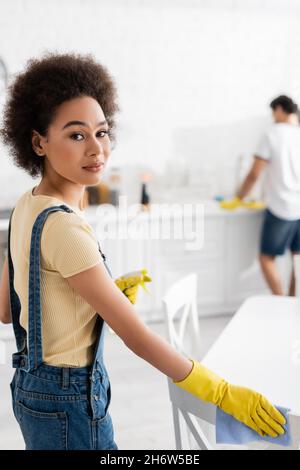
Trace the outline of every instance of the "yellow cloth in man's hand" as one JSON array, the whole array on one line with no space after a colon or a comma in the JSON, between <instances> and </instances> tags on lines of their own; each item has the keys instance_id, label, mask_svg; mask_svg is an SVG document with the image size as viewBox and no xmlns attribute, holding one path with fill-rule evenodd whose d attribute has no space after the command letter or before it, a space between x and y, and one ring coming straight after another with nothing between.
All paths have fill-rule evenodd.
<instances>
[{"instance_id":1,"label":"yellow cloth in man's hand","mask_svg":"<svg viewBox=\"0 0 300 470\"><path fill-rule=\"evenodd\" d=\"M227 210L234 210L242 205L242 201L240 198L236 197L235 198L228 200L224 200L220 202L220 207Z\"/></svg>"},{"instance_id":2,"label":"yellow cloth in man's hand","mask_svg":"<svg viewBox=\"0 0 300 470\"><path fill-rule=\"evenodd\" d=\"M262 201L257 201L251 200L253 201L242 201L242 206L247 208L250 209L257 210L266 208L266 204Z\"/></svg>"},{"instance_id":3,"label":"yellow cloth in man's hand","mask_svg":"<svg viewBox=\"0 0 300 470\"><path fill-rule=\"evenodd\" d=\"M227 210L234 210L238 208L239 207L244 207L248 209L257 210L263 209L267 206L266 205L263 201L247 200L249 201L241 200L240 198L236 197L235 198L228 200L224 200L220 202L220 207Z\"/></svg>"},{"instance_id":4,"label":"yellow cloth in man's hand","mask_svg":"<svg viewBox=\"0 0 300 470\"><path fill-rule=\"evenodd\" d=\"M147 272L147 269L141 269L141 270L128 273L122 276L115 280L116 285L120 288L121 291L125 294L132 304L136 303L139 286L143 287L146 292L147 290L145 283L153 281Z\"/></svg>"}]
</instances>

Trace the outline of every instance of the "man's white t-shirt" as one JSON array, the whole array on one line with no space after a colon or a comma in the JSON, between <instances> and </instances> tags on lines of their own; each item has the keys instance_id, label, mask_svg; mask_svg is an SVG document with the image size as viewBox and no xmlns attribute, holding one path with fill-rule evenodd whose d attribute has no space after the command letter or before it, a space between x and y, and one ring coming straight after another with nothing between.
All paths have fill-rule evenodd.
<instances>
[{"instance_id":1,"label":"man's white t-shirt","mask_svg":"<svg viewBox=\"0 0 300 470\"><path fill-rule=\"evenodd\" d=\"M280 218L287 220L295 220L300 219L300 127L294 125L283 123L278 123L273 125L267 133L262 138L255 153L255 156L268 160L265 182L266 204L272 213Z\"/></svg>"}]
</instances>

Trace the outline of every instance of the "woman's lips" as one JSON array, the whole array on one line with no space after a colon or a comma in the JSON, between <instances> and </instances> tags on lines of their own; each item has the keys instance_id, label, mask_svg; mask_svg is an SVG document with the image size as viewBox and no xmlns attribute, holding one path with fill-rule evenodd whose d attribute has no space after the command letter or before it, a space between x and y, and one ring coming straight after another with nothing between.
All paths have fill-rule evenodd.
<instances>
[{"instance_id":1,"label":"woman's lips","mask_svg":"<svg viewBox=\"0 0 300 470\"><path fill-rule=\"evenodd\" d=\"M97 172L101 171L104 165L103 163L98 163L100 164L95 164L84 167L82 168L85 170L92 172Z\"/></svg>"}]
</instances>

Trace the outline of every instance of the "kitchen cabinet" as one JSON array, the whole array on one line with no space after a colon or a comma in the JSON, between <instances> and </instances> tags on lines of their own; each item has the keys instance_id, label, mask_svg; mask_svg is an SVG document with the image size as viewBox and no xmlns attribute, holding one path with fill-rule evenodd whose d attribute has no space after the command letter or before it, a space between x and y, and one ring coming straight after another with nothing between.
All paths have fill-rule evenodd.
<instances>
[{"instance_id":1,"label":"kitchen cabinet","mask_svg":"<svg viewBox=\"0 0 300 470\"><path fill-rule=\"evenodd\" d=\"M263 211L252 211L242 208L232 212L228 212L219 208L217 204L208 203L204 209L204 241L202 249L195 251L189 251L186 247L186 240L113 240L107 239L100 241L102 248L106 255L114 277L118 276L129 271L146 267L154 280L149 285L150 294L141 292L136 308L147 321L154 321L163 319L162 304L162 298L169 287L179 278L191 272L196 272L198 277L198 311L200 316L215 315L234 312L246 298L252 295L268 294L269 292L260 269L258 258L260 232L263 215ZM277 261L284 281L287 286L290 264L287 255Z\"/></svg>"}]
</instances>

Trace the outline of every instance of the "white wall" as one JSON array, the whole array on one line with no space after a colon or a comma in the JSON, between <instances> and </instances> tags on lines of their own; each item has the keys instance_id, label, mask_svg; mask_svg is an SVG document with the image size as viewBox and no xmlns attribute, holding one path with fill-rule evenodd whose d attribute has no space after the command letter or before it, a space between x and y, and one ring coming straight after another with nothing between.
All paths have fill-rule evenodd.
<instances>
[{"instance_id":1,"label":"white wall","mask_svg":"<svg viewBox=\"0 0 300 470\"><path fill-rule=\"evenodd\" d=\"M216 190L229 191L233 182L234 165L238 155L249 156L255 147L258 136L269 122L268 102L279 93L287 93L300 101L300 38L299 34L300 2L295 0L61 0L11 0L1 3L0 24L0 55L6 62L11 74L20 71L29 57L38 55L45 50L93 52L98 60L106 64L117 81L122 112L120 118L119 143L114 152L113 164L130 165L148 165L160 174L169 160L184 156L198 185L204 180L206 173L215 179ZM1 205L11 201L33 183L19 170L15 169L6 157L6 150L1 147L1 171L0 175Z\"/></svg>"}]
</instances>

